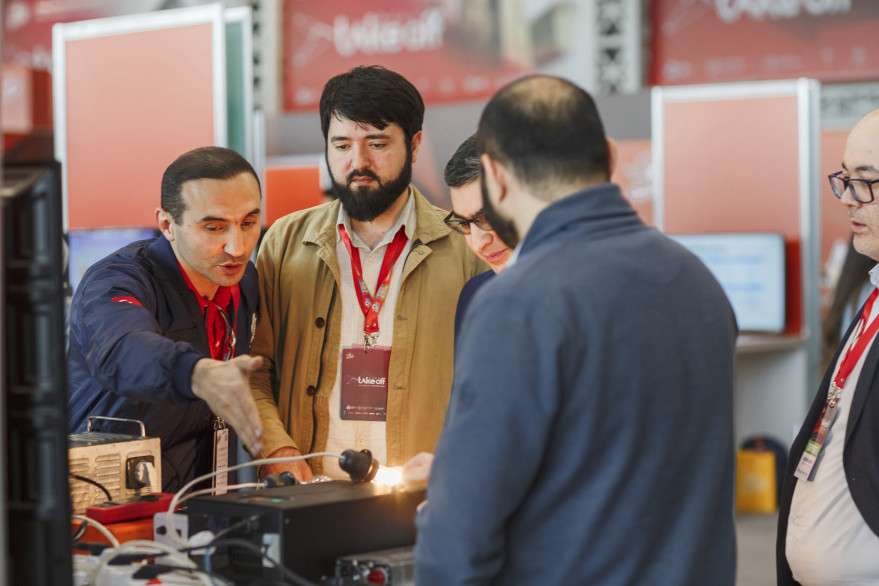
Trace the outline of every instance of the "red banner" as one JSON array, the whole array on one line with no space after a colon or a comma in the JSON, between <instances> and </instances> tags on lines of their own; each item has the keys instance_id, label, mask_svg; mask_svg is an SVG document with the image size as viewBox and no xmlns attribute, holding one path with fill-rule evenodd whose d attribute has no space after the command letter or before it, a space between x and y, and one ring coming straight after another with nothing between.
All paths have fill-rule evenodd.
<instances>
[{"instance_id":1,"label":"red banner","mask_svg":"<svg viewBox=\"0 0 879 586\"><path fill-rule=\"evenodd\" d=\"M357 0L341 0L330 2L303 0L284 0L284 62L283 66L284 106L286 110L316 109L326 80L359 65L382 65L403 75L418 88L426 102L462 101L487 98L507 82L533 69L540 56L536 54L531 32L533 24L523 13L512 10L504 3L476 3L463 0L386 0L380 3Z\"/></svg>"},{"instance_id":2,"label":"red banner","mask_svg":"<svg viewBox=\"0 0 879 586\"><path fill-rule=\"evenodd\" d=\"M121 2L110 0L6 0L3 4L2 32L3 46L2 50L4 63L12 62L38 70L51 70L51 56L52 24L63 23L117 15L153 11L158 3L154 0L128 0Z\"/></svg>"},{"instance_id":3,"label":"red banner","mask_svg":"<svg viewBox=\"0 0 879 586\"><path fill-rule=\"evenodd\" d=\"M825 82L875 81L879 75L879 4L874 0L653 0L653 61L651 79L653 85L688 84L809 77Z\"/></svg>"}]
</instances>

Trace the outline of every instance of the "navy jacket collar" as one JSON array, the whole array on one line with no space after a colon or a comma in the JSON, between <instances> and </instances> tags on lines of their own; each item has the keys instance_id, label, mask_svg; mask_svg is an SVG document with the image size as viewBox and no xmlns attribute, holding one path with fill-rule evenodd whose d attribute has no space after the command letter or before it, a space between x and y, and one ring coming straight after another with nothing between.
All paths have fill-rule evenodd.
<instances>
[{"instance_id":1,"label":"navy jacket collar","mask_svg":"<svg viewBox=\"0 0 879 586\"><path fill-rule=\"evenodd\" d=\"M618 186L612 183L605 183L582 190L553 203L539 213L526 236L522 246L521 254L525 254L542 243L571 230L586 232L587 237L600 237L604 231L610 229L617 230L629 226L634 229L644 226L637 214L622 194Z\"/></svg>"},{"instance_id":2,"label":"navy jacket collar","mask_svg":"<svg viewBox=\"0 0 879 586\"><path fill-rule=\"evenodd\" d=\"M182 297L197 307L198 303L184 279L175 254L169 241L161 235L148 245L148 253L151 260L160 272L164 273ZM240 304L238 312L239 326L239 331L245 331L245 328L249 329L251 325L242 321L246 315L252 315L256 310L257 304L256 273L252 263L248 262L248 267L243 278L239 283L240 289ZM243 339L249 341L249 336L239 336L239 346Z\"/></svg>"},{"instance_id":3,"label":"navy jacket collar","mask_svg":"<svg viewBox=\"0 0 879 586\"><path fill-rule=\"evenodd\" d=\"M153 261L172 281L176 287L181 287L188 288L182 274L174 252L168 240L162 234L148 246L149 254Z\"/></svg>"}]
</instances>

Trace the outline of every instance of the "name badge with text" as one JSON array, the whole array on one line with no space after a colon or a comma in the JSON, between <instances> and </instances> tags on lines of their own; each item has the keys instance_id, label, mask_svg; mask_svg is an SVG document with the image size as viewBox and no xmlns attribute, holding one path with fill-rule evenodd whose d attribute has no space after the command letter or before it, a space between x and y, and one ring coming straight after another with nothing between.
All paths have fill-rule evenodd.
<instances>
[{"instance_id":1,"label":"name badge with text","mask_svg":"<svg viewBox=\"0 0 879 586\"><path fill-rule=\"evenodd\" d=\"M383 346L375 346L366 351L362 345L342 347L341 409L340 416L342 420L367 421L386 421L388 388L388 376L391 347Z\"/></svg>"}]
</instances>

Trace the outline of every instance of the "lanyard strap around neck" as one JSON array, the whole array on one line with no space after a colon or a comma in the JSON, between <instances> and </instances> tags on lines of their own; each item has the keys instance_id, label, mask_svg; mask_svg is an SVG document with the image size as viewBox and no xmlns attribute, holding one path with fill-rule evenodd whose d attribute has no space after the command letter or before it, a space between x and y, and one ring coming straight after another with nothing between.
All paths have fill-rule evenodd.
<instances>
[{"instance_id":1,"label":"lanyard strap around neck","mask_svg":"<svg viewBox=\"0 0 879 586\"><path fill-rule=\"evenodd\" d=\"M361 310L365 316L364 331L367 341L372 340L373 344L379 332L378 316L386 298L388 291L393 267L406 245L408 239L405 233L404 226L401 226L391 243L387 246L380 269L376 286L376 291L374 296L370 294L368 286L365 282L359 252L353 245L344 225L340 224L339 229L341 238L351 258L352 271L356 285L355 289Z\"/></svg>"},{"instance_id":2,"label":"lanyard strap around neck","mask_svg":"<svg viewBox=\"0 0 879 586\"><path fill-rule=\"evenodd\" d=\"M873 319L871 323L866 325L871 313L873 305L879 293L879 289L874 289L865 305L858 324L852 334L852 342L846 351L833 381L837 388L842 389L848 377L858 362L860 358L879 328L879 319Z\"/></svg>"}]
</instances>

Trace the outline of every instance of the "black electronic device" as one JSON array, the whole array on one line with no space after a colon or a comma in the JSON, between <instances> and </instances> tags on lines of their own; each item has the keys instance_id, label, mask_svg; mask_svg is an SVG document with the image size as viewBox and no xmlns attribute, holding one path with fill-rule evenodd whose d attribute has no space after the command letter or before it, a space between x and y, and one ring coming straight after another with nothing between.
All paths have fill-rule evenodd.
<instances>
[{"instance_id":1,"label":"black electronic device","mask_svg":"<svg viewBox=\"0 0 879 586\"><path fill-rule=\"evenodd\" d=\"M414 545L416 532L414 521L416 508L425 499L425 489L403 490L372 483L352 483L345 480L322 483L305 484L191 499L188 508L190 535L206 529L218 534L224 530L222 537L248 540L300 576L311 581L319 581L333 576L337 559L343 556ZM279 580L283 574L254 551L238 547L218 548L212 556L212 570L230 579L236 584L248 584L254 580Z\"/></svg>"},{"instance_id":2,"label":"black electronic device","mask_svg":"<svg viewBox=\"0 0 879 586\"><path fill-rule=\"evenodd\" d=\"M70 532L71 509L68 480L67 433L67 384L65 351L64 264L62 249L62 212L60 166L55 160L43 163L4 165L0 201L0 325L0 385L5 448L4 475L8 521L6 569L11 584L66 586L72 584L72 558Z\"/></svg>"}]
</instances>

